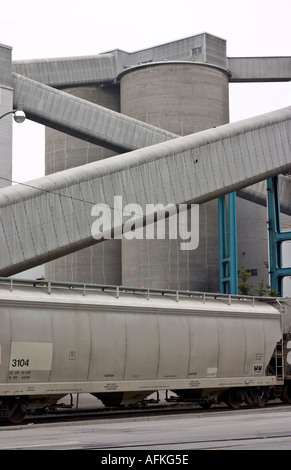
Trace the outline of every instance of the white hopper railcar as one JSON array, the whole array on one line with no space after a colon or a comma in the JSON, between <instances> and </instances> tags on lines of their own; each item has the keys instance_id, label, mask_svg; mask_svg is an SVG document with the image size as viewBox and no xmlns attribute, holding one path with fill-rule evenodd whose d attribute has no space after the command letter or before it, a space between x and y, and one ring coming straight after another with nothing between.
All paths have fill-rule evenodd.
<instances>
[{"instance_id":1,"label":"white hopper railcar","mask_svg":"<svg viewBox=\"0 0 291 470\"><path fill-rule=\"evenodd\" d=\"M99 398L105 406L120 406L139 403L155 391L166 390L173 392L176 400L195 400L205 407L215 402L223 401L236 408L244 401L262 406L272 396L279 395L290 401L289 382L284 388L287 342L289 330L290 306L283 306L282 301L204 293L161 291L120 287L0 279L0 414L14 422L20 422L28 409L46 408L68 394L90 393Z\"/></svg>"}]
</instances>

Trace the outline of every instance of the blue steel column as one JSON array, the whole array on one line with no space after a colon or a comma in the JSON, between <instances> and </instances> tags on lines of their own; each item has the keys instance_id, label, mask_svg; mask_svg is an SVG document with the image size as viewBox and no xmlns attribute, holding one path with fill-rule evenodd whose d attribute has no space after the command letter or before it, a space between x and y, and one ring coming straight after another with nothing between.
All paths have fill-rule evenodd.
<instances>
[{"instance_id":1,"label":"blue steel column","mask_svg":"<svg viewBox=\"0 0 291 470\"><path fill-rule=\"evenodd\" d=\"M219 234L219 258L220 280L220 293L237 294L238 292L238 277L237 254L237 227L236 204L236 193L234 192L228 195L229 208L228 227L228 238L227 235L226 210L225 205L226 203L224 195L218 199L218 212Z\"/></svg>"},{"instance_id":2,"label":"blue steel column","mask_svg":"<svg viewBox=\"0 0 291 470\"><path fill-rule=\"evenodd\" d=\"M220 286L220 292L225 293L227 289L228 285L229 279L227 275L228 264L227 249L226 226L225 198L225 196L223 196L218 199L218 214L219 236L219 264Z\"/></svg>"},{"instance_id":3,"label":"blue steel column","mask_svg":"<svg viewBox=\"0 0 291 470\"><path fill-rule=\"evenodd\" d=\"M269 220L268 222L269 226L268 228L269 232L269 264L271 284L271 289L274 289L279 292L280 296L283 296L283 278L286 276L291 276L291 267L287 268L283 268L282 249L282 243L287 240L291 240L291 232L281 232L280 209L279 187L278 182L278 176L267 179L268 214Z\"/></svg>"}]
</instances>

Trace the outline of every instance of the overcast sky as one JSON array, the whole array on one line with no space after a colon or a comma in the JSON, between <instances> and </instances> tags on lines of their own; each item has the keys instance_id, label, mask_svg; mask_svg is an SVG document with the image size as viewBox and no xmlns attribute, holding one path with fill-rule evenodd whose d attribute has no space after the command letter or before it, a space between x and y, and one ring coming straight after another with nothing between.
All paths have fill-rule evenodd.
<instances>
[{"instance_id":1,"label":"overcast sky","mask_svg":"<svg viewBox=\"0 0 291 470\"><path fill-rule=\"evenodd\" d=\"M94 55L114 49L121 49L131 52L206 32L227 40L227 57L244 56L291 56L291 0L181 0L177 1L165 0L148 0L144 3L133 0L111 0L107 2L95 0L50 0L47 4L38 0L3 0L1 7L0 43L11 46L13 60L90 55ZM230 84L230 120L234 121L291 105L291 83L267 84ZM13 179L17 181L26 181L43 175L44 164L44 131L43 126L27 121L21 125L13 124Z\"/></svg>"}]
</instances>

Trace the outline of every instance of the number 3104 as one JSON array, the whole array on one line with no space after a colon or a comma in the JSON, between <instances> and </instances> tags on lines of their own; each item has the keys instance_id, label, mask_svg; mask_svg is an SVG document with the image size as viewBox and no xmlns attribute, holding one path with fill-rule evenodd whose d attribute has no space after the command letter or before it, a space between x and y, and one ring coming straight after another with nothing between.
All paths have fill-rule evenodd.
<instances>
[{"instance_id":1,"label":"number 3104","mask_svg":"<svg viewBox=\"0 0 291 470\"><path fill-rule=\"evenodd\" d=\"M25 367L29 366L29 359L13 359L12 362L12 367Z\"/></svg>"}]
</instances>

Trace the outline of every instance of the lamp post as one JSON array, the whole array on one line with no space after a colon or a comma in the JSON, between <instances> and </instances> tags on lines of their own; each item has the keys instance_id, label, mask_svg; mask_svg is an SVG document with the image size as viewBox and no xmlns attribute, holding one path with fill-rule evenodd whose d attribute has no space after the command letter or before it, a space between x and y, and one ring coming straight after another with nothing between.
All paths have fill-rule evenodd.
<instances>
[{"instance_id":1,"label":"lamp post","mask_svg":"<svg viewBox=\"0 0 291 470\"><path fill-rule=\"evenodd\" d=\"M0 115L0 119L10 114L13 114L13 119L14 117L15 122L20 123L24 122L24 121L26 118L26 116L23 110L23 106L22 104L18 104L16 109L9 111L1 116Z\"/></svg>"}]
</instances>

